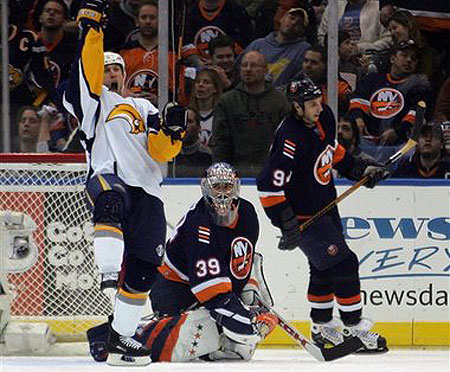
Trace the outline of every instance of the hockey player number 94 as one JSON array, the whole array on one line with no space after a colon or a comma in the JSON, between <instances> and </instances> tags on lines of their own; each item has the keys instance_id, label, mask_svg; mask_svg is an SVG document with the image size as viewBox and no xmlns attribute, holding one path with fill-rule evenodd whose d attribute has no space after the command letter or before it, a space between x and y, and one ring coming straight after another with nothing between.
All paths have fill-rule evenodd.
<instances>
[{"instance_id":1,"label":"hockey player number 94","mask_svg":"<svg viewBox=\"0 0 450 372\"><path fill-rule=\"evenodd\" d=\"M208 273L211 275L216 275L220 273L220 266L219 261L215 258L211 258L206 261L205 260L201 260L197 261L196 266L196 271L197 277L203 277L207 275Z\"/></svg>"},{"instance_id":2,"label":"hockey player number 94","mask_svg":"<svg viewBox=\"0 0 450 372\"><path fill-rule=\"evenodd\" d=\"M292 171L291 170L287 176L283 170L279 169L275 169L273 173L273 181L272 181L274 186L281 187L288 183L289 183L292 173Z\"/></svg>"}]
</instances>

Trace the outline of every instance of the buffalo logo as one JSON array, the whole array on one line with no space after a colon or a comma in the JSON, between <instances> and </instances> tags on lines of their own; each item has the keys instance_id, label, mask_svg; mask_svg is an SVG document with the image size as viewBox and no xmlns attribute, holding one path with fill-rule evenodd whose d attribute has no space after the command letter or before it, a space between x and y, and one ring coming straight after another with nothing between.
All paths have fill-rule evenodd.
<instances>
[{"instance_id":1,"label":"buffalo logo","mask_svg":"<svg viewBox=\"0 0 450 372\"><path fill-rule=\"evenodd\" d=\"M197 33L194 38L194 43L199 52L202 57L208 57L208 45L211 40L226 33L223 30L215 26L208 26L200 29Z\"/></svg>"},{"instance_id":2,"label":"buffalo logo","mask_svg":"<svg viewBox=\"0 0 450 372\"><path fill-rule=\"evenodd\" d=\"M127 88L132 92L138 94L143 93L151 93L156 95L158 92L158 75L154 71L149 69L140 70L133 73L127 81Z\"/></svg>"},{"instance_id":3,"label":"buffalo logo","mask_svg":"<svg viewBox=\"0 0 450 372\"><path fill-rule=\"evenodd\" d=\"M314 176L318 183L322 185L326 185L330 182L332 174L332 168L334 153L334 148L329 144L322 153L318 157L314 166Z\"/></svg>"},{"instance_id":4,"label":"buffalo logo","mask_svg":"<svg viewBox=\"0 0 450 372\"><path fill-rule=\"evenodd\" d=\"M234 277L238 279L245 279L249 274L251 270L252 265L253 253L253 246L251 242L247 239L243 237L238 237L233 240L231 244L231 249L230 270Z\"/></svg>"},{"instance_id":5,"label":"buffalo logo","mask_svg":"<svg viewBox=\"0 0 450 372\"><path fill-rule=\"evenodd\" d=\"M106 120L107 123L112 120L117 118L121 118L125 120L130 124L131 128L130 133L133 134L145 133L145 124L139 112L132 106L128 104L117 104L114 108L109 114Z\"/></svg>"},{"instance_id":6,"label":"buffalo logo","mask_svg":"<svg viewBox=\"0 0 450 372\"><path fill-rule=\"evenodd\" d=\"M327 253L331 256L336 256L338 252L338 247L335 245L334 244L330 245L327 249Z\"/></svg>"},{"instance_id":7,"label":"buffalo logo","mask_svg":"<svg viewBox=\"0 0 450 372\"><path fill-rule=\"evenodd\" d=\"M8 68L9 78L9 88L11 91L13 90L23 82L24 78L22 71L9 64Z\"/></svg>"},{"instance_id":8,"label":"buffalo logo","mask_svg":"<svg viewBox=\"0 0 450 372\"><path fill-rule=\"evenodd\" d=\"M375 117L381 119L388 119L393 117L399 113L403 109L404 105L404 98L401 92L395 89L391 88L382 88L375 92L370 99L370 106L371 114Z\"/></svg>"}]
</instances>

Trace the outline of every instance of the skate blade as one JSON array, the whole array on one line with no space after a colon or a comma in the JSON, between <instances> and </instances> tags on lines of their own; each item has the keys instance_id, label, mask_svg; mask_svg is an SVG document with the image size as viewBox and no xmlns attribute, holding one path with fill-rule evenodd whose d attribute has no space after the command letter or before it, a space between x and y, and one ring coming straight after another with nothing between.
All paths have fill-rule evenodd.
<instances>
[{"instance_id":1,"label":"skate blade","mask_svg":"<svg viewBox=\"0 0 450 372\"><path fill-rule=\"evenodd\" d=\"M386 353L390 350L386 347L382 348L372 349L361 348L360 350L356 351L357 354L368 354L366 355L375 354L381 354Z\"/></svg>"},{"instance_id":2,"label":"skate blade","mask_svg":"<svg viewBox=\"0 0 450 372\"><path fill-rule=\"evenodd\" d=\"M150 356L144 356L138 357L121 354L119 354L109 353L108 357L106 361L108 365L115 366L145 366L151 363L151 359Z\"/></svg>"}]
</instances>

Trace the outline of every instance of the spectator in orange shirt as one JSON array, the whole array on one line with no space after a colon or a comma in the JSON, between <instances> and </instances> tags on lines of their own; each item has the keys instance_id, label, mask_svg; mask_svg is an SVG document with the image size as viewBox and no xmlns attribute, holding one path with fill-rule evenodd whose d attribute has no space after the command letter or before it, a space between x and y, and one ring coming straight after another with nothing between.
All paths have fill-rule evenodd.
<instances>
[{"instance_id":1,"label":"spectator in orange shirt","mask_svg":"<svg viewBox=\"0 0 450 372\"><path fill-rule=\"evenodd\" d=\"M127 78L126 76L125 88L130 96L146 98L156 105L158 102L158 82L159 78L158 71L158 2L155 0L145 0L140 4L136 21L137 25L136 33L130 37L128 42L124 46L120 53L124 59ZM173 51L169 51L169 87L170 99L174 99L183 104L187 104L185 69L182 65L178 72L176 55Z\"/></svg>"}]
</instances>

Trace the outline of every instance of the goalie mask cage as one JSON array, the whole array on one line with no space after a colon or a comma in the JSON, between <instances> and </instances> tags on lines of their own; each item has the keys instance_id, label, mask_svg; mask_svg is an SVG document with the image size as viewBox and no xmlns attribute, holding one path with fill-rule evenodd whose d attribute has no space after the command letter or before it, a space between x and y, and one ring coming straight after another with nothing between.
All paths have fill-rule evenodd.
<instances>
[{"instance_id":1,"label":"goalie mask cage","mask_svg":"<svg viewBox=\"0 0 450 372\"><path fill-rule=\"evenodd\" d=\"M2 264L6 270L10 293L10 302L11 320L39 322L47 322L58 341L78 341L85 340L85 333L88 328L106 320L107 315L111 312L109 301L99 290L99 277L94 260L93 247L93 227L90 213L85 202L84 188L86 171L85 155L77 154L0 154L0 213L19 212L14 214L24 217L24 231L31 230L28 244L24 249L11 238L11 231L4 230L0 232L2 255Z\"/></svg>"}]
</instances>

